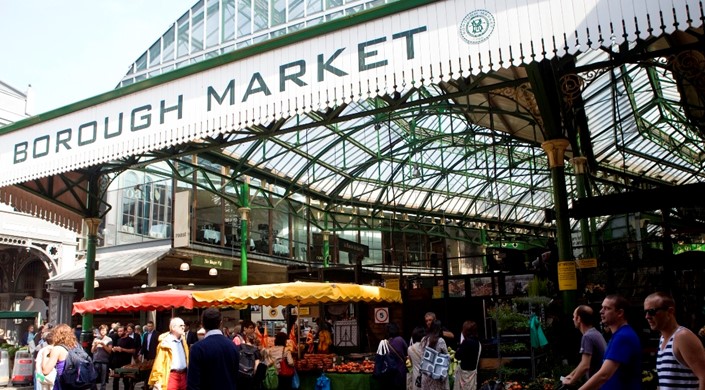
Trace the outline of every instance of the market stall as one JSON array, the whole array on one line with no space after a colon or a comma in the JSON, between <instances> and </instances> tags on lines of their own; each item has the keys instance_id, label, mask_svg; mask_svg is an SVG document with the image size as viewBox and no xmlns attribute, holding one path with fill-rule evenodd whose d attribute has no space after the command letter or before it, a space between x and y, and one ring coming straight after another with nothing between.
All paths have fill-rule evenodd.
<instances>
[{"instance_id":1,"label":"market stall","mask_svg":"<svg viewBox=\"0 0 705 390\"><path fill-rule=\"evenodd\" d=\"M112 376L115 380L119 380L123 378L130 378L130 388L124 390L132 390L135 388L135 384L145 381L149 378L154 360L148 360L138 363L131 364L114 370Z\"/></svg>"},{"instance_id":2,"label":"market stall","mask_svg":"<svg viewBox=\"0 0 705 390\"><path fill-rule=\"evenodd\" d=\"M346 302L375 302L402 303L401 291L374 286L340 283L300 282L239 286L216 290L194 292L193 297L197 302L219 305L230 304L243 304L275 306L280 305L296 305L298 314L300 306L323 303ZM358 354L352 360L349 355L347 360L332 354L307 354L297 360L297 369L301 378L302 388L313 388L317 378L323 373L331 380L331 389L374 389L379 388L377 381L372 376L374 365L372 355Z\"/></svg>"},{"instance_id":3,"label":"market stall","mask_svg":"<svg viewBox=\"0 0 705 390\"><path fill-rule=\"evenodd\" d=\"M190 309L211 306L213 305L196 302L192 296L193 291L171 289L169 290L119 295L73 303L73 314L116 312L127 312L161 310L173 310L179 308ZM138 383L146 380L150 374L153 360L148 360L117 368L112 371L112 376L117 380L124 378L130 378L130 390Z\"/></svg>"},{"instance_id":4,"label":"market stall","mask_svg":"<svg viewBox=\"0 0 705 390\"><path fill-rule=\"evenodd\" d=\"M297 314L301 305L316 305L321 303L374 302L402 303L400 291L375 286L341 283L307 282L292 282L290 283L283 283L241 286L205 291L193 291L193 298L198 304L223 305L257 305L278 306L295 305Z\"/></svg>"},{"instance_id":5,"label":"market stall","mask_svg":"<svg viewBox=\"0 0 705 390\"><path fill-rule=\"evenodd\" d=\"M192 309L199 307L208 307L209 303L201 303L194 300L192 294L195 292L191 290L183 290L171 289L169 290L119 295L73 303L73 314L112 312L146 311L157 310L168 310L178 308Z\"/></svg>"},{"instance_id":6,"label":"market stall","mask_svg":"<svg viewBox=\"0 0 705 390\"><path fill-rule=\"evenodd\" d=\"M379 302L402 303L401 291L374 286L339 283L293 282L285 283L243 286L237 286L221 289L203 291L185 290L171 290L114 296L74 303L74 314L120 311L165 310L180 308L188 309L210 307L241 307L247 305L285 306L294 304L298 309L303 305L315 305L321 303ZM355 359L348 358L348 362L331 354L308 354L297 362L302 384L314 382L324 371L331 381L332 389L378 388L377 383L372 377L374 366L369 356L361 354ZM121 377L125 376L139 380L148 370L147 366L133 367L128 366L115 370L117 375Z\"/></svg>"},{"instance_id":7,"label":"market stall","mask_svg":"<svg viewBox=\"0 0 705 390\"><path fill-rule=\"evenodd\" d=\"M290 283L282 283L240 286L204 291L193 291L192 295L197 304L224 305L266 305L270 306L285 305L304 305L334 302L387 302L402 303L401 291L374 286L340 283L308 282L292 282Z\"/></svg>"}]
</instances>

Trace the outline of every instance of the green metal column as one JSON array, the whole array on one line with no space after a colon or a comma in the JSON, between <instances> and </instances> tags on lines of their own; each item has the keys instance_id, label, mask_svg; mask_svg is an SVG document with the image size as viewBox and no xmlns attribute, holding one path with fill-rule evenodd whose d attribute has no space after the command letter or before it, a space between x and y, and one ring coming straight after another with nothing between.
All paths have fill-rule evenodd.
<instances>
[{"instance_id":1,"label":"green metal column","mask_svg":"<svg viewBox=\"0 0 705 390\"><path fill-rule=\"evenodd\" d=\"M248 275L247 252L249 246L248 219L250 210L249 203L249 179L244 179L241 188L240 200L242 205L243 206L238 209L241 214L241 264L240 285L244 286L248 284Z\"/></svg>"},{"instance_id":2,"label":"green metal column","mask_svg":"<svg viewBox=\"0 0 705 390\"><path fill-rule=\"evenodd\" d=\"M84 299L89 300L94 299L95 266L96 262L95 263L97 240L97 233L101 220L98 218L85 218L84 221L88 229L86 251L85 271L84 294ZM93 313L84 313L82 320L82 325L81 342L84 349L91 346L93 333L92 331L93 325Z\"/></svg>"},{"instance_id":3,"label":"green metal column","mask_svg":"<svg viewBox=\"0 0 705 390\"><path fill-rule=\"evenodd\" d=\"M487 255L486 251L487 247L487 232L485 228L481 227L479 231L480 233L480 239L481 245L483 249L483 257L482 255L483 263L483 272L489 272L488 265Z\"/></svg>"},{"instance_id":4,"label":"green metal column","mask_svg":"<svg viewBox=\"0 0 705 390\"><path fill-rule=\"evenodd\" d=\"M330 238L330 231L327 230L328 224L328 215L327 211L324 215L324 230L322 231L323 245L323 254L322 252L323 260L323 268L329 268L330 246L329 242Z\"/></svg>"},{"instance_id":5,"label":"green metal column","mask_svg":"<svg viewBox=\"0 0 705 390\"><path fill-rule=\"evenodd\" d=\"M575 157L570 160L575 169L576 177L576 187L579 199L587 198L587 157ZM588 218L582 218L580 221L581 239L584 246L587 250L582 253L590 256L594 256L592 241L592 237L590 228Z\"/></svg>"},{"instance_id":6,"label":"green metal column","mask_svg":"<svg viewBox=\"0 0 705 390\"><path fill-rule=\"evenodd\" d=\"M577 285L577 276L571 248L571 231L568 210L564 163L565 150L570 145L568 139L555 139L544 142L541 146L548 156L551 173L553 198L555 207L556 217L557 242L559 259L558 268L558 276L559 288L563 302L564 313L569 313L573 311L576 305Z\"/></svg>"}]
</instances>

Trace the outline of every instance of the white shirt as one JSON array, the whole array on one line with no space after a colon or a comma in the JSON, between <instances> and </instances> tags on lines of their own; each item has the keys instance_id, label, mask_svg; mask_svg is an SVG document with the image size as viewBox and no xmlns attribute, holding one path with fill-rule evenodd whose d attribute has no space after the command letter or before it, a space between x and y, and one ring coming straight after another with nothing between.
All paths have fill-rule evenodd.
<instances>
[{"instance_id":1,"label":"white shirt","mask_svg":"<svg viewBox=\"0 0 705 390\"><path fill-rule=\"evenodd\" d=\"M175 338L173 334L166 335L166 339L172 351L172 355L171 370L182 370L187 368L187 365L184 347L183 344L184 341Z\"/></svg>"}]
</instances>

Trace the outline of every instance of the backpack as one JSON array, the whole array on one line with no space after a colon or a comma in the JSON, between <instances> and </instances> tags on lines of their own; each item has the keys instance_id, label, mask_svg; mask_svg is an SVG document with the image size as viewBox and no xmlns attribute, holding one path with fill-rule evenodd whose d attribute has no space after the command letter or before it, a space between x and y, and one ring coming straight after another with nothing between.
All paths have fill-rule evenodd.
<instances>
[{"instance_id":1,"label":"backpack","mask_svg":"<svg viewBox=\"0 0 705 390\"><path fill-rule=\"evenodd\" d=\"M265 377L263 383L263 388L270 390L274 390L278 388L279 384L277 369L275 365L270 365L267 369Z\"/></svg>"},{"instance_id":2,"label":"backpack","mask_svg":"<svg viewBox=\"0 0 705 390\"><path fill-rule=\"evenodd\" d=\"M59 378L62 390L78 390L89 389L95 384L97 377L97 373L92 360L84 350L79 345L71 349L65 346L61 346L67 349L68 353L63 371Z\"/></svg>"},{"instance_id":3,"label":"backpack","mask_svg":"<svg viewBox=\"0 0 705 390\"><path fill-rule=\"evenodd\" d=\"M255 372L256 351L256 347L251 345L245 344L241 344L240 346L239 373L244 376L250 378L254 376Z\"/></svg>"}]
</instances>

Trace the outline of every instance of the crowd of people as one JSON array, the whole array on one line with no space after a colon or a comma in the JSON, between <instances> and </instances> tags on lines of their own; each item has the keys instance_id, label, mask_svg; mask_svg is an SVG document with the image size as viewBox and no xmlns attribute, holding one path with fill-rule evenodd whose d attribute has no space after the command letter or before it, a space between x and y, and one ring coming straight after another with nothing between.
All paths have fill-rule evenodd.
<instances>
[{"instance_id":1,"label":"crowd of people","mask_svg":"<svg viewBox=\"0 0 705 390\"><path fill-rule=\"evenodd\" d=\"M243 320L232 335L223 331L221 312L213 307L203 311L201 321L192 325L191 332L183 320L177 317L171 319L168 332L159 334L154 330L154 322L150 321L142 328L131 324L123 325L116 323L110 327L103 325L99 326L90 349L97 377L94 389L105 390L112 375L112 389L117 390L120 386L120 378L113 374L115 369L129 365L133 362L152 361L151 370L143 388L158 390L215 389L261 389L268 368L275 367L278 374L278 389L291 390L294 371L294 353L296 344L293 333L278 332L274 338L274 345L268 346L261 330L251 320ZM60 378L65 368L69 351L79 345L80 333L65 324L54 326L49 325L37 331L35 390L56 389L62 390ZM135 388L131 376L122 376L123 389ZM202 327L196 331L195 326Z\"/></svg>"},{"instance_id":2,"label":"crowd of people","mask_svg":"<svg viewBox=\"0 0 705 390\"><path fill-rule=\"evenodd\" d=\"M409 344L402 336L400 329L396 323L387 324L387 339L392 359L398 359L393 375L386 375L378 378L382 383L382 388L388 389L425 390L450 390L450 382L448 376L435 378L422 372L422 362L424 358L425 349L429 348L441 354L449 354L448 345L446 339L450 340L454 339L454 334L444 327L433 312L429 312L424 315L424 325L413 328ZM462 362L456 371L454 379L454 389L477 389L477 371L481 350L481 345L478 335L476 322L469 320L464 322L461 333L461 341L454 356ZM408 360L410 367L406 367Z\"/></svg>"},{"instance_id":3,"label":"crowd of people","mask_svg":"<svg viewBox=\"0 0 705 390\"><path fill-rule=\"evenodd\" d=\"M96 389L105 390L115 369L137 361L154 361L144 387L157 390L210 389L261 389L268 370L273 366L278 374L278 389L291 389L298 337L293 326L290 333L280 332L275 335L273 345L268 345L262 329L250 320L243 320L233 335L223 331L221 314L216 308L210 308L203 311L200 323L191 324L191 330L181 318L172 318L167 333L158 334L150 320L143 328L130 324L102 325L98 328L90 350L97 373ZM573 325L582 334L579 364L561 380L566 386L580 386L580 390L601 389L642 389L642 345L638 335L628 322L629 301L620 295L609 295L602 301L598 321L609 335L609 343L596 326L598 317L590 306L580 305L573 311ZM691 388L705 390L705 349L698 335L676 322L676 301L666 293L657 292L646 297L643 304L644 317L652 330L660 333L656 364L660 390ZM447 340L454 340L454 334L442 326L434 313L430 312L424 316L423 326L414 327L408 344L397 324L387 324L387 340L390 356L399 361L393 367L393 373L379 378L384 389L431 390L451 390L448 376L436 377L426 374L422 368L425 350L430 349L442 354L449 354ZM23 342L33 346L37 360L35 390L62 389L57 378L64 370L69 350L77 346L80 332L64 324L29 329ZM482 349L476 322L469 320L463 323L455 358L461 362L454 373L453 388L458 390L477 389L477 371ZM124 389L132 388L131 378L123 377ZM119 377L112 381L113 390L119 389ZM324 326L318 333L330 332Z\"/></svg>"},{"instance_id":4,"label":"crowd of people","mask_svg":"<svg viewBox=\"0 0 705 390\"><path fill-rule=\"evenodd\" d=\"M601 324L610 332L610 339L607 344L602 335L592 327L592 310L585 306L579 306L574 313L574 323L583 334L580 351L583 356L577 368L562 380L566 384L573 384L585 380L579 390L601 389L612 390L636 390L642 388L642 346L636 331L628 324L627 314L630 308L629 300L619 295L609 295L603 300L600 311ZM676 319L676 302L668 293L656 292L646 297L643 304L643 314L650 328L660 333L656 363L659 390L677 389L698 389L705 390L705 348L696 334L679 324Z\"/></svg>"}]
</instances>

